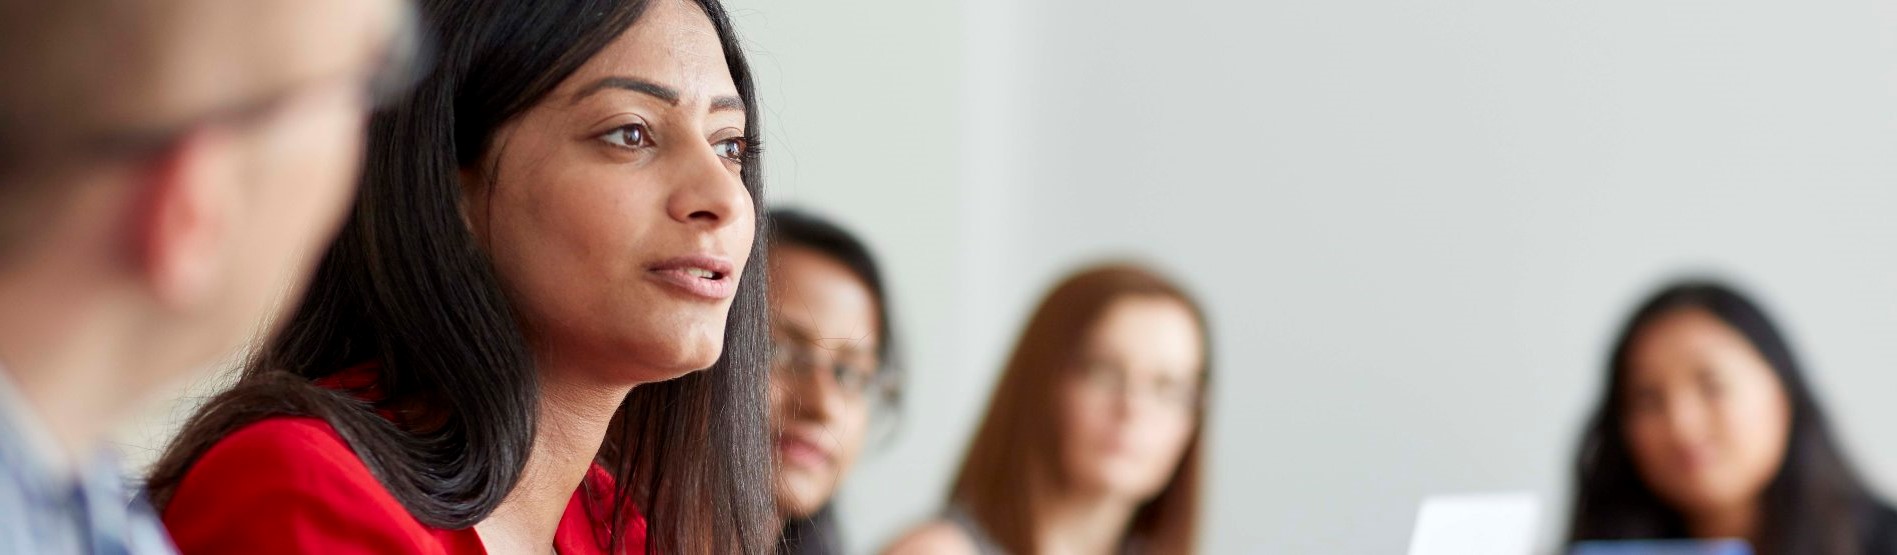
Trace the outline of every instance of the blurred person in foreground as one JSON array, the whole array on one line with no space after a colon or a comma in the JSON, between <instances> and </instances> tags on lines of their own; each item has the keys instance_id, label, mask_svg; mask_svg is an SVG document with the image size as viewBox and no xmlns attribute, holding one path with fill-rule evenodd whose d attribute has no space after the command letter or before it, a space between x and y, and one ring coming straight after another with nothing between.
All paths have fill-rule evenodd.
<instances>
[{"instance_id":1,"label":"blurred person in foreground","mask_svg":"<svg viewBox=\"0 0 1897 555\"><path fill-rule=\"evenodd\" d=\"M172 549L147 505L130 502L123 475L102 438L148 401L245 344L303 282L321 248L335 231L357 176L366 118L378 93L392 92L411 74L399 62L414 44L404 4L394 0L0 0L0 181L0 554L167 553Z\"/></svg>"},{"instance_id":2,"label":"blurred person in foreground","mask_svg":"<svg viewBox=\"0 0 1897 555\"><path fill-rule=\"evenodd\" d=\"M1897 553L1897 514L1875 496L1853 472L1789 344L1762 309L1739 292L1719 283L1687 282L1665 287L1637 309L1624 327L1609 360L1605 395L1587 426L1580 447L1569 541L1695 539L1737 539L1747 541L1758 555L1832 555Z\"/></svg>"},{"instance_id":3,"label":"blurred person in foreground","mask_svg":"<svg viewBox=\"0 0 1897 555\"><path fill-rule=\"evenodd\" d=\"M1130 265L1104 265L1083 270L1060 282L1036 309L1007 364L952 489L945 514L896 541L889 554L1186 554L1194 552L1210 349L1209 333L1203 310L1183 289L1148 269Z\"/></svg>"}]
</instances>

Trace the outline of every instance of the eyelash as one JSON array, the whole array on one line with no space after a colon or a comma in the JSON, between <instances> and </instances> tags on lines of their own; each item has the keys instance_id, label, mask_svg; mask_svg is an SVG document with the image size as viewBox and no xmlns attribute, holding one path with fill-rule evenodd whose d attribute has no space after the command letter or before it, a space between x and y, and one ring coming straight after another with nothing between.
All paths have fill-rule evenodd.
<instances>
[{"instance_id":1,"label":"eyelash","mask_svg":"<svg viewBox=\"0 0 1897 555\"><path fill-rule=\"evenodd\" d=\"M615 147L627 149L637 149L651 146L650 130L643 123L636 123L617 127L600 134L597 138ZM624 136L631 133L636 133L638 139L636 143L627 140Z\"/></svg>"},{"instance_id":2,"label":"eyelash","mask_svg":"<svg viewBox=\"0 0 1897 555\"><path fill-rule=\"evenodd\" d=\"M625 149L638 149L652 147L651 132L645 124L636 123L617 127L599 135L599 139L615 147ZM741 165L755 156L758 148L753 140L743 137L734 137L713 143L714 149L722 159ZM735 144L738 151L735 156L728 156L719 150L721 145ZM637 135L637 143L628 142L624 137L629 134Z\"/></svg>"}]
</instances>

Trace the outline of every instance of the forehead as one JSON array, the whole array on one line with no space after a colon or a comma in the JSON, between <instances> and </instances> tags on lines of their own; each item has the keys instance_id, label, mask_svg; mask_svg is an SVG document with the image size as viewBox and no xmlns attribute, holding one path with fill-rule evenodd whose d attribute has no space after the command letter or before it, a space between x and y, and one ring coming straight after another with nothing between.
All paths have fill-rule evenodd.
<instances>
[{"instance_id":1,"label":"forehead","mask_svg":"<svg viewBox=\"0 0 1897 555\"><path fill-rule=\"evenodd\" d=\"M812 334L823 340L846 340L858 346L873 346L878 339L879 318L877 301L864 282L844 264L827 255L805 247L787 245L774 248L771 253L771 275L772 303L781 322L796 328L794 332Z\"/></svg>"},{"instance_id":2,"label":"forehead","mask_svg":"<svg viewBox=\"0 0 1897 555\"><path fill-rule=\"evenodd\" d=\"M720 39L709 18L697 4L684 0L657 0L651 4L629 29L617 37L581 68L568 83L569 87L583 86L599 78L611 76L629 76L651 81L679 91L685 103L700 102L707 97L736 95L736 87L731 78Z\"/></svg>"},{"instance_id":3,"label":"forehead","mask_svg":"<svg viewBox=\"0 0 1897 555\"><path fill-rule=\"evenodd\" d=\"M1697 309L1682 309L1657 317L1643 326L1635 338L1629 353L1629 362L1637 379L1643 376L1654 377L1663 373L1695 370L1737 360L1754 360L1760 358L1750 343L1737 331L1713 315Z\"/></svg>"},{"instance_id":4,"label":"forehead","mask_svg":"<svg viewBox=\"0 0 1897 555\"><path fill-rule=\"evenodd\" d=\"M1134 367L1152 367L1174 372L1197 372L1203 365L1203 331L1190 309L1177 300L1161 296L1130 296L1114 300L1105 309L1089 334L1087 349L1093 357L1112 357Z\"/></svg>"}]
</instances>

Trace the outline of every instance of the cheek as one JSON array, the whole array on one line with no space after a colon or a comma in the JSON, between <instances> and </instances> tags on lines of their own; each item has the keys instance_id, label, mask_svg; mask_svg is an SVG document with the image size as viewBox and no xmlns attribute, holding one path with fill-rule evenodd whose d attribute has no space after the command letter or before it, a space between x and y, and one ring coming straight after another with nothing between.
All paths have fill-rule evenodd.
<instances>
[{"instance_id":1,"label":"cheek","mask_svg":"<svg viewBox=\"0 0 1897 555\"><path fill-rule=\"evenodd\" d=\"M1654 475L1671 468L1669 461L1672 441L1666 423L1656 417L1641 415L1625 415L1626 420L1621 431L1635 464L1643 474Z\"/></svg>"},{"instance_id":2,"label":"cheek","mask_svg":"<svg viewBox=\"0 0 1897 555\"><path fill-rule=\"evenodd\" d=\"M341 222L356 188L363 148L360 138L363 132L362 119L346 111L338 109L305 114L279 129L264 136L256 147L261 157L251 176L258 181L278 185L270 197L266 220L257 222L263 227L276 226L293 230L300 241L298 248L321 242L317 237L327 237Z\"/></svg>"},{"instance_id":3,"label":"cheek","mask_svg":"<svg viewBox=\"0 0 1897 555\"><path fill-rule=\"evenodd\" d=\"M515 247L529 253L556 251L579 260L591 262L590 266L597 270L607 269L608 258L624 258L637 253L637 223L662 216L658 210L639 210L642 200L636 186L617 187L611 176L593 175L600 172L547 171L526 173L516 179L499 184L501 206L493 207L496 219L509 223L514 235L511 239Z\"/></svg>"},{"instance_id":4,"label":"cheek","mask_svg":"<svg viewBox=\"0 0 1897 555\"><path fill-rule=\"evenodd\" d=\"M1149 447L1148 452L1153 453L1150 462L1156 467L1154 471L1169 472L1183 454L1191 438L1194 428L1191 416L1169 412L1165 414L1154 414L1144 419L1137 432L1141 443Z\"/></svg>"},{"instance_id":5,"label":"cheek","mask_svg":"<svg viewBox=\"0 0 1897 555\"><path fill-rule=\"evenodd\" d=\"M486 246L505 282L519 294L526 295L529 315L537 320L563 322L597 330L615 329L640 320L637 303L630 307L611 298L631 290L625 285L635 278L637 256L641 255L639 222L662 216L657 210L640 212L637 187L619 187L613 176L579 166L577 162L563 164L549 156L521 156L527 160L543 159L539 162L516 161L518 172L503 172L503 178L493 185L493 202L487 207L491 244Z\"/></svg>"},{"instance_id":6,"label":"cheek","mask_svg":"<svg viewBox=\"0 0 1897 555\"><path fill-rule=\"evenodd\" d=\"M1061 463L1071 470L1084 462L1097 434L1095 430L1095 421L1083 396L1076 393L1069 387L1056 400L1056 432Z\"/></svg>"},{"instance_id":7,"label":"cheek","mask_svg":"<svg viewBox=\"0 0 1897 555\"><path fill-rule=\"evenodd\" d=\"M773 418L772 423L773 427L780 427L787 418L789 412L787 402L791 394L782 379L773 372L770 376L769 382L770 402L771 413Z\"/></svg>"},{"instance_id":8,"label":"cheek","mask_svg":"<svg viewBox=\"0 0 1897 555\"><path fill-rule=\"evenodd\" d=\"M1157 415L1152 419L1154 423L1154 430L1150 433L1156 443L1171 452L1175 454L1183 450L1190 439L1194 428L1192 415L1169 411L1163 415Z\"/></svg>"},{"instance_id":9,"label":"cheek","mask_svg":"<svg viewBox=\"0 0 1897 555\"><path fill-rule=\"evenodd\" d=\"M264 297L297 296L345 218L356 187L362 151L360 118L343 111L332 111L306 115L262 138L256 149L255 165L243 171L252 182L260 184L242 206L243 212L237 220L243 231L234 241L242 253L232 260L232 275L243 275L260 282L255 287L238 286L244 290L259 289Z\"/></svg>"},{"instance_id":10,"label":"cheek","mask_svg":"<svg viewBox=\"0 0 1897 555\"><path fill-rule=\"evenodd\" d=\"M1081 393L1077 387L1068 387L1062 394L1059 400L1060 420L1060 434L1070 443L1086 444L1107 431L1105 422L1101 415L1103 408L1088 395Z\"/></svg>"},{"instance_id":11,"label":"cheek","mask_svg":"<svg viewBox=\"0 0 1897 555\"><path fill-rule=\"evenodd\" d=\"M1782 459L1789 433L1790 419L1788 408L1775 390L1760 388L1756 390L1735 395L1720 404L1719 411L1723 432L1741 459L1750 475L1773 475Z\"/></svg>"},{"instance_id":12,"label":"cheek","mask_svg":"<svg viewBox=\"0 0 1897 555\"><path fill-rule=\"evenodd\" d=\"M834 422L839 443L839 472L850 470L868 441L868 431L871 417L868 407L851 407Z\"/></svg>"}]
</instances>

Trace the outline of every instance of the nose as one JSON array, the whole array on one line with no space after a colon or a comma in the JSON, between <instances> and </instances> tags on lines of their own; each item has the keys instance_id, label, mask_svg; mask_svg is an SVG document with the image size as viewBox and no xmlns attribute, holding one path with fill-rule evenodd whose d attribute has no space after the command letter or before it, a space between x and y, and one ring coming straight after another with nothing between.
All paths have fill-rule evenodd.
<instances>
[{"instance_id":1,"label":"nose","mask_svg":"<svg viewBox=\"0 0 1897 555\"><path fill-rule=\"evenodd\" d=\"M1668 430L1676 440L1693 440L1700 436L1706 423L1707 413L1707 408L1703 402L1695 398L1677 398L1687 396L1675 396L1666 403L1665 414Z\"/></svg>"},{"instance_id":2,"label":"nose","mask_svg":"<svg viewBox=\"0 0 1897 555\"><path fill-rule=\"evenodd\" d=\"M1108 413L1117 421L1123 421L1136 418L1139 413L1143 414L1147 409L1147 405L1152 402L1151 396L1135 384L1128 381L1123 383L1117 394L1113 396Z\"/></svg>"},{"instance_id":3,"label":"nose","mask_svg":"<svg viewBox=\"0 0 1897 555\"><path fill-rule=\"evenodd\" d=\"M751 196L743 181L730 168L729 163L715 153L709 145L701 145L678 155L677 183L668 198L666 208L669 216L677 222L716 229L748 220L754 209Z\"/></svg>"}]
</instances>

